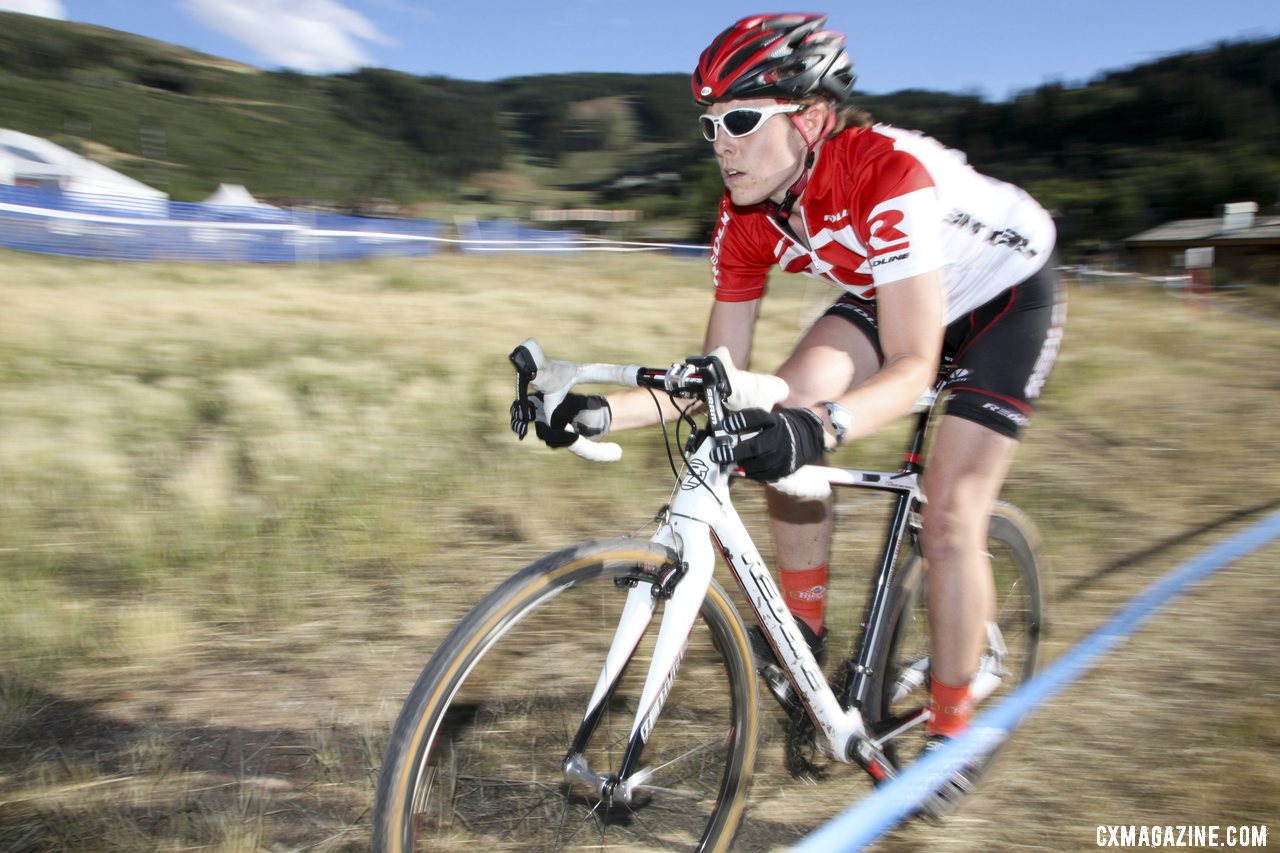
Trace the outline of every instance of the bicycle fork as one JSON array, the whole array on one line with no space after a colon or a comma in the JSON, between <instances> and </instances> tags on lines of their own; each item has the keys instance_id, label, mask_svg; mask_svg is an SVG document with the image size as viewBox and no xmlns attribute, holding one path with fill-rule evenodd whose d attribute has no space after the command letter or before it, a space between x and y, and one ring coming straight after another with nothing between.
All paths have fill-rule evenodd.
<instances>
[{"instance_id":1,"label":"bicycle fork","mask_svg":"<svg viewBox=\"0 0 1280 853\"><path fill-rule=\"evenodd\" d=\"M585 788L607 806L617 803L631 806L637 791L652 774L652 769L637 769L637 764L674 682L694 624L711 582L714 564L707 524L684 518L683 535L661 530L655 540L684 541L682 560L669 584L659 577L652 583L636 582L629 591L615 635L583 720L561 767L567 782L573 787ZM666 601L652 656L622 762L615 773L602 773L591 767L585 756L586 747L603 715L610 698L650 624L660 599Z\"/></svg>"}]
</instances>

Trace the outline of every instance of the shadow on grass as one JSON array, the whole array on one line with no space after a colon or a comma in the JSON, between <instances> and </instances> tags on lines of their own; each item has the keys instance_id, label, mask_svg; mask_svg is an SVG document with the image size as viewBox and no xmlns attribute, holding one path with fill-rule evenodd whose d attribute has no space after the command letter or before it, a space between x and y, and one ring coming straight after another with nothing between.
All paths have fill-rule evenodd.
<instances>
[{"instance_id":1,"label":"shadow on grass","mask_svg":"<svg viewBox=\"0 0 1280 853\"><path fill-rule=\"evenodd\" d=\"M0 851L143 851L182 848L363 850L368 844L367 822L377 760L374 747L356 730L342 727L305 731L196 726L165 719L131 722L104 713L92 702L50 695L31 683L0 674L0 840Z\"/></svg>"},{"instance_id":2,"label":"shadow on grass","mask_svg":"<svg viewBox=\"0 0 1280 853\"><path fill-rule=\"evenodd\" d=\"M1180 546L1193 542L1200 538L1249 519L1269 512L1280 506L1280 499L1273 500L1251 507L1243 508L1185 531L1118 560L1076 581L1061 591L1059 600L1069 601L1110 576L1121 573L1165 554Z\"/></svg>"}]
</instances>

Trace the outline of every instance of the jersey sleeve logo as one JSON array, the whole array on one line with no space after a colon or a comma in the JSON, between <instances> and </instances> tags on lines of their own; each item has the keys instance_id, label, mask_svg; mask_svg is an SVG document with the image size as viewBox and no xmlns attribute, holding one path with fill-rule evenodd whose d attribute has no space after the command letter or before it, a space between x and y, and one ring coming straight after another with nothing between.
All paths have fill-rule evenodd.
<instances>
[{"instance_id":1,"label":"jersey sleeve logo","mask_svg":"<svg viewBox=\"0 0 1280 853\"><path fill-rule=\"evenodd\" d=\"M722 283L721 278L720 257L726 230L731 221L730 212L722 207L721 216L716 228L710 254L710 261L714 287L718 289Z\"/></svg>"},{"instance_id":2,"label":"jersey sleeve logo","mask_svg":"<svg viewBox=\"0 0 1280 853\"><path fill-rule=\"evenodd\" d=\"M897 227L904 220L904 214L901 210L893 209L886 209L879 212L869 226L869 248L876 253L906 248L909 236Z\"/></svg>"}]
</instances>

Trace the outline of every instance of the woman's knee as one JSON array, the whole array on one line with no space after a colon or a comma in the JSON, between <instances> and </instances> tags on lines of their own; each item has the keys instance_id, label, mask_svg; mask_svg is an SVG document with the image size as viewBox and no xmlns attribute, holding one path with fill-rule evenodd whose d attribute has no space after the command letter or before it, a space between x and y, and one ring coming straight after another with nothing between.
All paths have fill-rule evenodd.
<instances>
[{"instance_id":1,"label":"woman's knee","mask_svg":"<svg viewBox=\"0 0 1280 853\"><path fill-rule=\"evenodd\" d=\"M944 565L953 561L955 555L968 552L982 547L990 510L977 506L949 505L940 501L926 503L922 517L920 540L921 549L926 561L936 565Z\"/></svg>"},{"instance_id":2,"label":"woman's knee","mask_svg":"<svg viewBox=\"0 0 1280 853\"><path fill-rule=\"evenodd\" d=\"M784 406L808 406L820 400L837 397L878 370L879 364L874 346L861 330L839 318L823 317L805 335L776 373L787 381L790 392Z\"/></svg>"},{"instance_id":3,"label":"woman's knee","mask_svg":"<svg viewBox=\"0 0 1280 853\"><path fill-rule=\"evenodd\" d=\"M974 423L946 416L936 436L924 483L925 500L921 545L927 557L945 560L957 552L968 553L985 548L990 511L999 494L1004 478L1017 446L1017 442Z\"/></svg>"}]
</instances>

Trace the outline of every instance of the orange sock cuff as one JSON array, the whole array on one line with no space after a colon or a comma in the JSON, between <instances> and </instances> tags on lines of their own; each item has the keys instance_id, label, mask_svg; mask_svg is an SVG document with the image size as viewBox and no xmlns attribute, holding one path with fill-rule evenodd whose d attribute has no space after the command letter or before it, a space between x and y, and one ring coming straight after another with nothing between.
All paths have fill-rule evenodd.
<instances>
[{"instance_id":1,"label":"orange sock cuff","mask_svg":"<svg viewBox=\"0 0 1280 853\"><path fill-rule=\"evenodd\" d=\"M960 686L947 685L934 677L931 681L931 718L927 727L928 733L952 737L958 736L968 728L973 713L973 703L968 683Z\"/></svg>"},{"instance_id":2,"label":"orange sock cuff","mask_svg":"<svg viewBox=\"0 0 1280 853\"><path fill-rule=\"evenodd\" d=\"M828 576L828 565L823 565L815 568L805 569L792 569L780 568L779 573L781 587L787 607L794 616L804 621L817 634L821 634L824 622Z\"/></svg>"}]
</instances>

